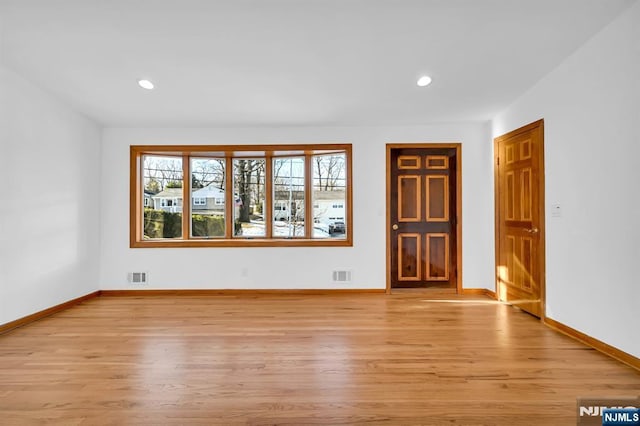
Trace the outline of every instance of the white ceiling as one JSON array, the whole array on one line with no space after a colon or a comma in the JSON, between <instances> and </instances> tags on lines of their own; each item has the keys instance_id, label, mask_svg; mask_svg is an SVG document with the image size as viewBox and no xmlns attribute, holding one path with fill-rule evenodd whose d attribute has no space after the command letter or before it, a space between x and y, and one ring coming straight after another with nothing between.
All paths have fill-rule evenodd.
<instances>
[{"instance_id":1,"label":"white ceiling","mask_svg":"<svg viewBox=\"0 0 640 426\"><path fill-rule=\"evenodd\" d=\"M0 0L2 63L72 105L76 109L106 126L247 126L401 125L449 121L488 120L502 110L633 2L629 0ZM150 92L139 88L135 82L142 77L155 81L157 89ZM433 84L426 88L416 87L416 79L425 72L433 77Z\"/></svg>"}]
</instances>

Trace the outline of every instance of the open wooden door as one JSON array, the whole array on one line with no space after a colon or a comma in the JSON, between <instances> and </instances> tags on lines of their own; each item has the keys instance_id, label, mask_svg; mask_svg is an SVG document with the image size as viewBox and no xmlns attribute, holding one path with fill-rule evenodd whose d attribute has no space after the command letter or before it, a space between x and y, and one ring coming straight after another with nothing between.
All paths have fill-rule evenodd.
<instances>
[{"instance_id":1,"label":"open wooden door","mask_svg":"<svg viewBox=\"0 0 640 426\"><path fill-rule=\"evenodd\" d=\"M388 244L388 288L427 287L440 287L457 289L459 284L459 211L460 203L459 186L460 160L459 145L455 144L421 145L411 144L387 145L388 195Z\"/></svg>"},{"instance_id":2,"label":"open wooden door","mask_svg":"<svg viewBox=\"0 0 640 426\"><path fill-rule=\"evenodd\" d=\"M495 171L496 233L496 293L499 300L508 302L536 316L540 317L544 315L544 273L545 267L544 244L544 167L543 144L543 121L540 120L494 139Z\"/></svg>"}]
</instances>

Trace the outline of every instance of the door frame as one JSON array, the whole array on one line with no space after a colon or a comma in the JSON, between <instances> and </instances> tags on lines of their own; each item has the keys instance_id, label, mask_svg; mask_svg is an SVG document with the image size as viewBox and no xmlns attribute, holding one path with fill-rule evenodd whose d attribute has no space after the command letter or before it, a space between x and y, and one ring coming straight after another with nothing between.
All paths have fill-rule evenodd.
<instances>
[{"instance_id":1,"label":"door frame","mask_svg":"<svg viewBox=\"0 0 640 426\"><path fill-rule=\"evenodd\" d=\"M462 294L462 174L461 143L432 143L424 142L422 143L387 143L386 146L386 246L386 293L391 295L391 206L391 193L392 189L391 174L391 150L396 149L410 148L414 149L445 148L454 148L456 157L456 207L455 211L456 219L456 294Z\"/></svg>"},{"instance_id":2,"label":"door frame","mask_svg":"<svg viewBox=\"0 0 640 426\"><path fill-rule=\"evenodd\" d=\"M494 197L495 239L494 243L495 247L494 272L495 276L494 289L497 300L500 300L498 267L500 255L500 232L499 201L500 190L499 185L499 143L504 140L509 139L521 133L528 132L532 130L539 129L540 136L539 157L538 161L539 179L537 183L539 186L539 202L537 206L540 220L539 229L540 230L539 261L537 265L540 271L540 291L541 311L540 320L544 322L546 315L546 254L545 249L546 245L545 192L544 145L544 119L538 120L494 138L493 154L494 158Z\"/></svg>"}]
</instances>

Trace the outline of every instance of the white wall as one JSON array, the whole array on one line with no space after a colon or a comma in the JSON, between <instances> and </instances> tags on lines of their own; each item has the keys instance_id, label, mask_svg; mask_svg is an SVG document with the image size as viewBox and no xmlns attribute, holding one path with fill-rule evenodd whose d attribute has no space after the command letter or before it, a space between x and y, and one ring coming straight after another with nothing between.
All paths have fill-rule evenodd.
<instances>
[{"instance_id":1,"label":"white wall","mask_svg":"<svg viewBox=\"0 0 640 426\"><path fill-rule=\"evenodd\" d=\"M0 189L0 325L91 292L98 289L99 209L99 150L101 134L98 126L59 103L47 94L0 64Z\"/></svg>"},{"instance_id":2,"label":"white wall","mask_svg":"<svg viewBox=\"0 0 640 426\"><path fill-rule=\"evenodd\" d=\"M493 121L493 135L497 136L540 118L545 120L546 219L547 315L552 318L636 356L640 356L640 285L638 269L640 261L640 133L640 4L639 2L577 51ZM550 207L560 203L562 217L550 217Z\"/></svg>"},{"instance_id":3,"label":"white wall","mask_svg":"<svg viewBox=\"0 0 640 426\"><path fill-rule=\"evenodd\" d=\"M454 124L393 128L386 127L198 129L106 129L103 134L102 163L102 232L100 285L102 289L133 288L127 284L127 271L148 271L150 275L149 288L365 288L384 289L386 284L385 257L385 142L429 142L462 141L463 177L463 282L465 287L493 288L493 201L491 193L492 172L490 128L488 123L478 124ZM324 142L353 143L354 247L259 248L129 249L129 146L141 144L257 144L280 143L319 143ZM331 271L344 268L353 270L353 284L331 283Z\"/></svg>"}]
</instances>

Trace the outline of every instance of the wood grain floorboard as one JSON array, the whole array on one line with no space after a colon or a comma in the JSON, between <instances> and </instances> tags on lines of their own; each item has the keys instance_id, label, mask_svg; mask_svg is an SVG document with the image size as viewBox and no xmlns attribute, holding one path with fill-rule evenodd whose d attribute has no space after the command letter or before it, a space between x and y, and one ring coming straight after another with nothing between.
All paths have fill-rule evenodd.
<instances>
[{"instance_id":1,"label":"wood grain floorboard","mask_svg":"<svg viewBox=\"0 0 640 426\"><path fill-rule=\"evenodd\" d=\"M82 303L70 309L0 336L0 425L325 425L359 424L376 425L575 425L577 397L634 396L640 395L640 373L545 326L531 316L483 297L430 293L408 292L390 295L314 295L99 297Z\"/></svg>"}]
</instances>

